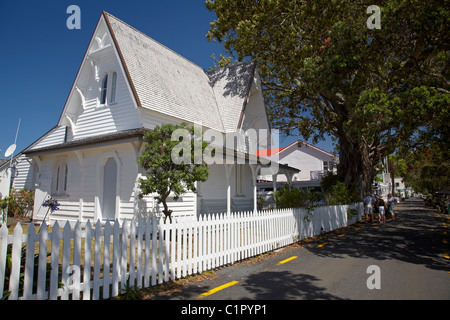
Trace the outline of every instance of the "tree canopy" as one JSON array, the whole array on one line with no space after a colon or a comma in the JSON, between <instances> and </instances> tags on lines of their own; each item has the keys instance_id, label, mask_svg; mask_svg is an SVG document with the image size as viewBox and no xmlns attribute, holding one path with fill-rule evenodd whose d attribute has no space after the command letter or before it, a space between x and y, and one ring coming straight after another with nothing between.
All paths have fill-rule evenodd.
<instances>
[{"instance_id":1,"label":"tree canopy","mask_svg":"<svg viewBox=\"0 0 450 320\"><path fill-rule=\"evenodd\" d=\"M450 189L450 159L448 149L443 149L438 143L434 142L427 145L418 147L413 150L403 150L402 156L405 160L406 165L406 169L403 176L403 180L417 192L422 192L426 194L433 193L441 189Z\"/></svg>"},{"instance_id":2,"label":"tree canopy","mask_svg":"<svg viewBox=\"0 0 450 320\"><path fill-rule=\"evenodd\" d=\"M450 46L448 27L450 23L448 0L434 0L427 1L409 0L362 1L358 0L245 0L236 1L221 0L205 2L208 9L215 12L217 19L210 24L209 40L222 42L229 56L222 59L226 62L232 57L237 61L252 59L257 61L272 125L291 135L300 135L316 142L330 134L338 141L339 157L338 174L348 187L361 190L361 194L369 192L376 165L383 157L391 153L402 144L412 144L422 137L429 136L443 140L448 129L450 93L449 76ZM366 22L371 16L366 9L371 5L378 5L380 9L380 29L369 29Z\"/></svg>"}]
</instances>

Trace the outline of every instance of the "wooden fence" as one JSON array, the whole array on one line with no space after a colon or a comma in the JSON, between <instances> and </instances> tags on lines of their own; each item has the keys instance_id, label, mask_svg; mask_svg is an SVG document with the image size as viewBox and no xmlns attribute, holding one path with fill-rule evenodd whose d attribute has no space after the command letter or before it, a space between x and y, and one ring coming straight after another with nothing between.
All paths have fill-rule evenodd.
<instances>
[{"instance_id":1,"label":"wooden fence","mask_svg":"<svg viewBox=\"0 0 450 320\"><path fill-rule=\"evenodd\" d=\"M151 220L133 220L121 224L116 220L114 224L97 222L94 226L89 223L82 227L78 222L73 228L67 222L62 229L57 222L50 228L43 223L38 232L32 223L25 232L19 223L10 236L5 225L0 228L0 299L59 299L90 300L105 299L119 295L127 287L147 287L219 267L288 245L302 239L348 225L347 213L348 206L317 207L311 214L301 209L272 210L255 213L246 212L240 213L204 215L195 220L181 220L170 223L155 218ZM358 219L363 212L360 204L355 207L358 211Z\"/></svg>"}]
</instances>

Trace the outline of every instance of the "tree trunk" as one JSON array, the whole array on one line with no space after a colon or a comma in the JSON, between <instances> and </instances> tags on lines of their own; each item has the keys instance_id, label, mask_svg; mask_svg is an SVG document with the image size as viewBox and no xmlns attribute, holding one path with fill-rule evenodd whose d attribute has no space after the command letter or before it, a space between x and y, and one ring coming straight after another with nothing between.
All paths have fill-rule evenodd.
<instances>
[{"instance_id":1,"label":"tree trunk","mask_svg":"<svg viewBox=\"0 0 450 320\"><path fill-rule=\"evenodd\" d=\"M170 194L170 189L168 192L161 197L161 201L164 207L163 212L165 216L165 219L169 218L170 223L172 223L172 217L171 215L173 211L169 209L169 208L166 201L168 197Z\"/></svg>"},{"instance_id":2,"label":"tree trunk","mask_svg":"<svg viewBox=\"0 0 450 320\"><path fill-rule=\"evenodd\" d=\"M357 143L340 139L340 149L338 171L338 175L343 178L344 182L349 189L354 189L359 192L361 199L372 192L372 181L375 173L374 162L370 154L368 146L362 143Z\"/></svg>"},{"instance_id":3,"label":"tree trunk","mask_svg":"<svg viewBox=\"0 0 450 320\"><path fill-rule=\"evenodd\" d=\"M392 167L390 171L390 175L392 183L391 189L392 193L392 197L395 197L395 180L394 182L395 176L395 169Z\"/></svg>"}]
</instances>

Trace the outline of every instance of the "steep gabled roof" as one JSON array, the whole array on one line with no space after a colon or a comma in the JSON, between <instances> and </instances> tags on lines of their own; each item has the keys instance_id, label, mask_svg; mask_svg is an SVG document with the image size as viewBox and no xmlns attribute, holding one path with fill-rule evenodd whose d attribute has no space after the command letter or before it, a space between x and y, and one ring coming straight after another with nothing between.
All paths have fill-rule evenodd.
<instances>
[{"instance_id":1,"label":"steep gabled roof","mask_svg":"<svg viewBox=\"0 0 450 320\"><path fill-rule=\"evenodd\" d=\"M123 65L127 73L137 101L139 106L186 121L200 123L204 126L224 132L238 130L241 114L244 109L255 71L255 63L245 63L230 67L220 69L212 72L208 72L144 34L108 13L103 12Z\"/></svg>"}]
</instances>

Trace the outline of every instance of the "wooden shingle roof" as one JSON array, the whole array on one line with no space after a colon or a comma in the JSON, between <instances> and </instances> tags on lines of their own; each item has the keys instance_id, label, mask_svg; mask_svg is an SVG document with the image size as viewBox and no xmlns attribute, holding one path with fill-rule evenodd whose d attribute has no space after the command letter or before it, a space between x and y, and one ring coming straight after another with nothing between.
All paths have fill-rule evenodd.
<instances>
[{"instance_id":1,"label":"wooden shingle roof","mask_svg":"<svg viewBox=\"0 0 450 320\"><path fill-rule=\"evenodd\" d=\"M190 122L200 123L204 126L223 132L235 131L239 129L241 114L243 112L255 71L255 66L253 62L245 63L208 72L190 61L108 13L103 12L113 38L135 92L137 103L142 107Z\"/></svg>"}]
</instances>

